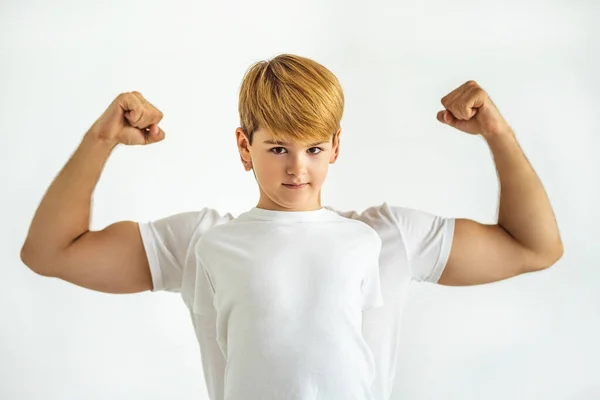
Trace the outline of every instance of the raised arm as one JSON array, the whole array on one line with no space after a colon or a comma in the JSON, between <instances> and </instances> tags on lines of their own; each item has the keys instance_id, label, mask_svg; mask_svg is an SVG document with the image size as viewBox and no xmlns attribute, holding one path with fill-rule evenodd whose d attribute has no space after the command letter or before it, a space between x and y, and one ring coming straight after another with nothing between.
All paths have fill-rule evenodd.
<instances>
[{"instance_id":1,"label":"raised arm","mask_svg":"<svg viewBox=\"0 0 600 400\"><path fill-rule=\"evenodd\" d=\"M79 146L49 187L36 210L20 255L24 264L40 275L59 278L77 285L94 290L112 293L127 293L138 292L153 289L148 263L137 223L130 221L117 222L99 231L89 231L91 201L92 195L108 157L118 144L137 145L158 142L164 138L164 132L158 126L163 114L144 99L139 92L120 94L110 105L84 136Z\"/></svg>"},{"instance_id":2,"label":"raised arm","mask_svg":"<svg viewBox=\"0 0 600 400\"><path fill-rule=\"evenodd\" d=\"M554 213L547 195L539 178L530 164L518 143L515 135L485 91L475 81L469 81L442 99L445 110L438 113L438 120L470 134L481 134L487 142L492 152L500 182L500 198L498 224L485 225L469 219L456 219L452 246L448 260L439 282L444 285L462 286L494 282L524 273L536 271L549 267L562 257L563 247Z\"/></svg>"}]
</instances>

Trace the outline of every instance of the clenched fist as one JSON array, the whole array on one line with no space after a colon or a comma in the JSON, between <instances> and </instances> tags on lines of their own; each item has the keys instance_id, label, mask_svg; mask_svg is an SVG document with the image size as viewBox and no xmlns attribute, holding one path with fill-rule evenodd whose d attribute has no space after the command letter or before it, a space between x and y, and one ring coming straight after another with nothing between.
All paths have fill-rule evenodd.
<instances>
[{"instance_id":1,"label":"clenched fist","mask_svg":"<svg viewBox=\"0 0 600 400\"><path fill-rule=\"evenodd\" d=\"M139 92L134 91L120 94L115 99L92 126L88 132L97 138L115 145L120 143L127 145L143 145L158 142L164 139L165 135L164 131L157 125L163 118L163 113L147 101Z\"/></svg>"},{"instance_id":2,"label":"clenched fist","mask_svg":"<svg viewBox=\"0 0 600 400\"><path fill-rule=\"evenodd\" d=\"M487 93L475 81L470 80L453 91L441 99L442 104L446 110L439 111L437 115L438 120L457 129L470 134L480 134L485 138L506 133L513 134L512 129L503 117Z\"/></svg>"}]
</instances>

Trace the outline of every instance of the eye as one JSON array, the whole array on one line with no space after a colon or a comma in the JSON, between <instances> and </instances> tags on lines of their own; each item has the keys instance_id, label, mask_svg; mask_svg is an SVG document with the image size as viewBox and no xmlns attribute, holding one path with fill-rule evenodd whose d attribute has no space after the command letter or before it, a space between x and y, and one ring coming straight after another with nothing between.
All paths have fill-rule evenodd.
<instances>
[{"instance_id":1,"label":"eye","mask_svg":"<svg viewBox=\"0 0 600 400\"><path fill-rule=\"evenodd\" d=\"M275 154L283 154L283 153L275 151L273 150L281 149L285 150L285 148L281 147L275 147L270 149L270 152L273 152Z\"/></svg>"},{"instance_id":2,"label":"eye","mask_svg":"<svg viewBox=\"0 0 600 400\"><path fill-rule=\"evenodd\" d=\"M309 154L316 155L323 151L323 149L318 147L314 147L308 150L312 150L315 149L319 150L319 151L315 153L313 152Z\"/></svg>"}]
</instances>

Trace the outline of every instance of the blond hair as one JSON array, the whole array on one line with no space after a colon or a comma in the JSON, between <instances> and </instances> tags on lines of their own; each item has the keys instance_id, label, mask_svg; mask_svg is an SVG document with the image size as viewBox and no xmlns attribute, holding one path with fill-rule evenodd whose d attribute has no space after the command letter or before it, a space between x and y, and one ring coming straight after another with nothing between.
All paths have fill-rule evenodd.
<instances>
[{"instance_id":1,"label":"blond hair","mask_svg":"<svg viewBox=\"0 0 600 400\"><path fill-rule=\"evenodd\" d=\"M240 124L251 145L254 132L259 129L265 129L275 140L282 141L292 140L302 144L317 143L331 140L339 128L344 108L344 95L337 77L328 69L314 60L291 54L281 54L272 59L256 62L246 71L239 94L239 104Z\"/></svg>"}]
</instances>

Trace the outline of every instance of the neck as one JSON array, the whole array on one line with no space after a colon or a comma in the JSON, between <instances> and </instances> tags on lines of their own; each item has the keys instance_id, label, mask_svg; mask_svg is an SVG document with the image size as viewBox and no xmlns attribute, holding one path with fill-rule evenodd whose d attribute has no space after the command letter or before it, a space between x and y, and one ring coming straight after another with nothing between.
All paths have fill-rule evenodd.
<instances>
[{"instance_id":1,"label":"neck","mask_svg":"<svg viewBox=\"0 0 600 400\"><path fill-rule=\"evenodd\" d=\"M289 206L282 205L276 202L271 199L265 194L261 191L260 198L256 208L277 211L309 211L318 210L322 208L321 201L321 194L319 190L317 199L314 201L312 201L297 205Z\"/></svg>"}]
</instances>

